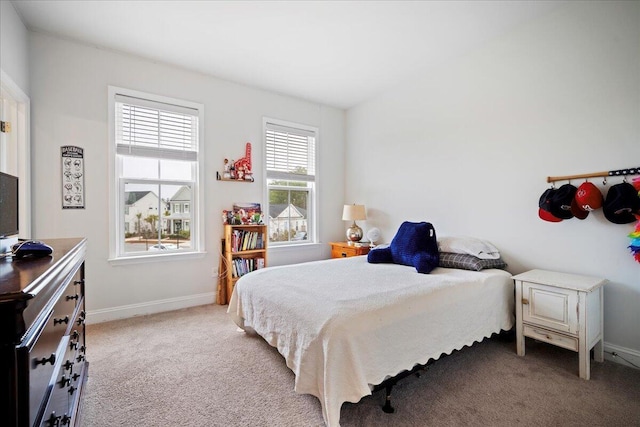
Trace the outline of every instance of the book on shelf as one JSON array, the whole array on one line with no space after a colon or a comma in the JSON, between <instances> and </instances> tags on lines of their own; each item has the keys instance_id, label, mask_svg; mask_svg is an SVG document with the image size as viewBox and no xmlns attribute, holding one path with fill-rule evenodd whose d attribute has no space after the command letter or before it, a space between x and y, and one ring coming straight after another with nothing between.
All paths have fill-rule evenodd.
<instances>
[{"instance_id":1,"label":"book on shelf","mask_svg":"<svg viewBox=\"0 0 640 427\"><path fill-rule=\"evenodd\" d=\"M265 263L263 258L238 258L232 258L232 275L235 279L241 277L246 274L264 267Z\"/></svg>"},{"instance_id":2,"label":"book on shelf","mask_svg":"<svg viewBox=\"0 0 640 427\"><path fill-rule=\"evenodd\" d=\"M247 233L245 233L242 238L242 245L241 250L247 250L248 246L248 241L249 239Z\"/></svg>"},{"instance_id":3,"label":"book on shelf","mask_svg":"<svg viewBox=\"0 0 640 427\"><path fill-rule=\"evenodd\" d=\"M259 249L263 249L263 241L262 232L258 231L240 230L233 230L231 237L231 250L234 252Z\"/></svg>"}]
</instances>

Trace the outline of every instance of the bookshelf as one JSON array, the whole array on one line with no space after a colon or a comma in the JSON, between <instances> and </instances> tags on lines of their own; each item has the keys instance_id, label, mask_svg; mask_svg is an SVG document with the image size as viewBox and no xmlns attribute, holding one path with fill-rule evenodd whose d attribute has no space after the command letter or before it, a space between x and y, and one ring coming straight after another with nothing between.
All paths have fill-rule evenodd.
<instances>
[{"instance_id":1,"label":"bookshelf","mask_svg":"<svg viewBox=\"0 0 640 427\"><path fill-rule=\"evenodd\" d=\"M224 226L224 256L226 260L226 301L228 305L235 284L240 277L250 272L267 266L267 255L268 237L266 225L227 225Z\"/></svg>"}]
</instances>

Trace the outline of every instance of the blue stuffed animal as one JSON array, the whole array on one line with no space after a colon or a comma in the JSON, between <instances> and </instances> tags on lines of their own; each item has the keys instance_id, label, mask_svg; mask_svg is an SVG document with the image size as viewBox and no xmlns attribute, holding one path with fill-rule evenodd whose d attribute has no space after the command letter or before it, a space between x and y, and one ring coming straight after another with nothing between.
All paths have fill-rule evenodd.
<instances>
[{"instance_id":1,"label":"blue stuffed animal","mask_svg":"<svg viewBox=\"0 0 640 427\"><path fill-rule=\"evenodd\" d=\"M374 249L369 252L368 257L368 263L392 263L410 266L414 266L419 273L427 274L437 267L439 262L439 253L435 230L431 223L425 222L414 223L405 221L401 225L391 243L388 247Z\"/></svg>"}]
</instances>

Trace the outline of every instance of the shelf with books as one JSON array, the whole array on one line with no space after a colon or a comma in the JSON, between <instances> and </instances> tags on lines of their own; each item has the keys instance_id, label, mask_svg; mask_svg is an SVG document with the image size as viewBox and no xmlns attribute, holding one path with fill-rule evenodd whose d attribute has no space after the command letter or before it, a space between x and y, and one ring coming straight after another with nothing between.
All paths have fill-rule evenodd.
<instances>
[{"instance_id":1,"label":"shelf with books","mask_svg":"<svg viewBox=\"0 0 640 427\"><path fill-rule=\"evenodd\" d=\"M224 229L224 256L226 260L226 301L229 302L236 281L245 274L267 266L267 248L268 242L267 229L266 225L235 225L225 224Z\"/></svg>"}]
</instances>

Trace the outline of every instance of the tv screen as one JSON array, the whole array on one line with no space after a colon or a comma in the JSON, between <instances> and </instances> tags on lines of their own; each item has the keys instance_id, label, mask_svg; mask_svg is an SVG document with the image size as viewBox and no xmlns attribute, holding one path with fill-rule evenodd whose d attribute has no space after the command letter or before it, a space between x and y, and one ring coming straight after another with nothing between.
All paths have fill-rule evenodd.
<instances>
[{"instance_id":1,"label":"tv screen","mask_svg":"<svg viewBox=\"0 0 640 427\"><path fill-rule=\"evenodd\" d=\"M17 235L19 230L18 227L18 178L8 174L0 172L0 237L4 237Z\"/></svg>"}]
</instances>

